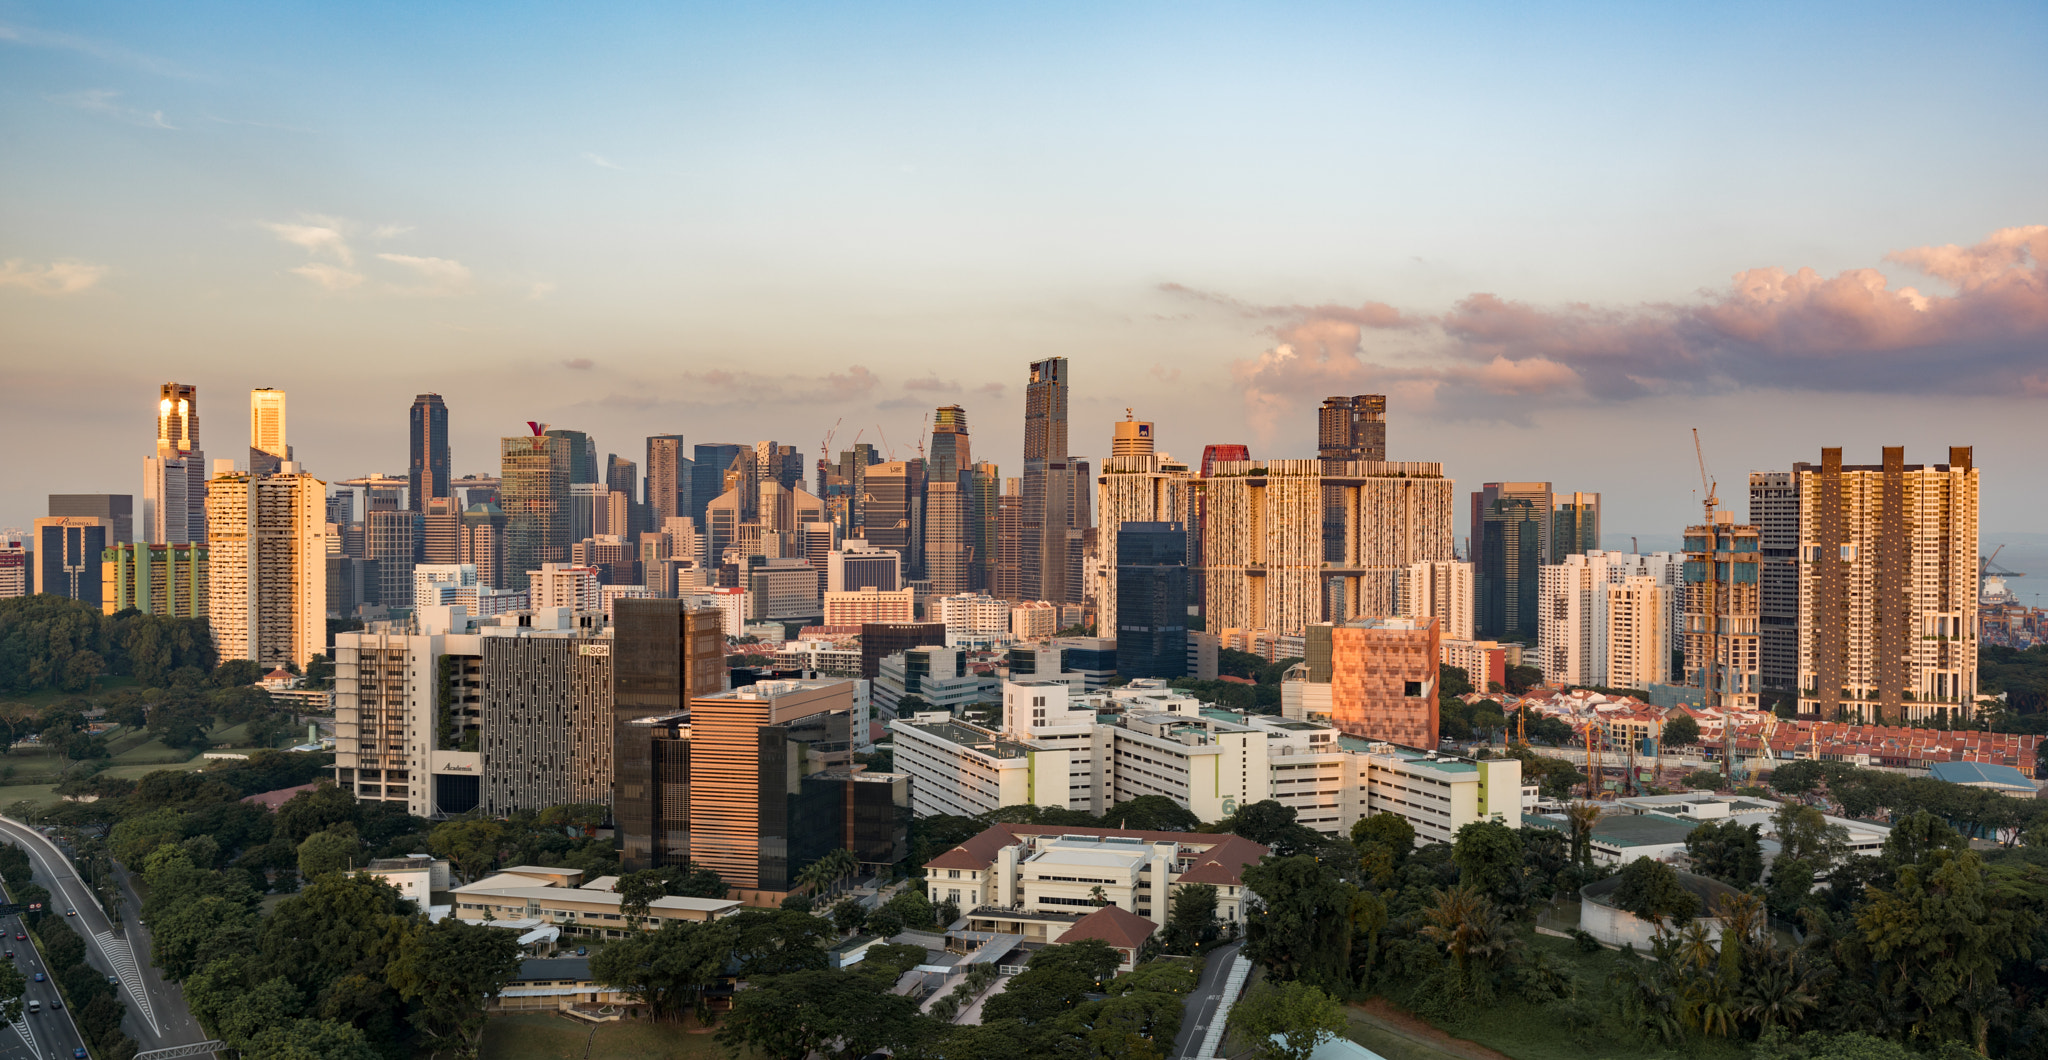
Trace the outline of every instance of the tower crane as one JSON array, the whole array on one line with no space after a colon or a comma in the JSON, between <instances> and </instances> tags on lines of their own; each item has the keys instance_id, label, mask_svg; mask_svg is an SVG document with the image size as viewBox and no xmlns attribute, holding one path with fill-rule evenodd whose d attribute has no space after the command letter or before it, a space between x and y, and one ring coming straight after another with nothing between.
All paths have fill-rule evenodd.
<instances>
[{"instance_id":1,"label":"tower crane","mask_svg":"<svg viewBox=\"0 0 2048 1060\"><path fill-rule=\"evenodd\" d=\"M878 424L877 426L878 434L882 439L884 450L889 461L893 462L894 457L893 452L893 447L887 442L885 430Z\"/></svg>"},{"instance_id":2,"label":"tower crane","mask_svg":"<svg viewBox=\"0 0 2048 1060\"><path fill-rule=\"evenodd\" d=\"M820 449L820 455L817 467L817 495L822 499L826 493L826 481L828 472L831 442L843 420L842 416L825 432Z\"/></svg>"},{"instance_id":3,"label":"tower crane","mask_svg":"<svg viewBox=\"0 0 2048 1060\"><path fill-rule=\"evenodd\" d=\"M1714 513L1718 505L1717 484L1709 479L1706 470L1698 430L1695 426L1692 430L1705 498L1704 502L1705 524L1711 526L1714 522Z\"/></svg>"}]
</instances>

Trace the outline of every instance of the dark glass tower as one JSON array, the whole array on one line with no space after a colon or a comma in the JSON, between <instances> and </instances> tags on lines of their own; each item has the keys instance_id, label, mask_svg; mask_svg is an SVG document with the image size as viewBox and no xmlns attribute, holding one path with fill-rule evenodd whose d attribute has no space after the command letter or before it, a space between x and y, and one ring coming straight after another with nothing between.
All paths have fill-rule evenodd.
<instances>
[{"instance_id":1,"label":"dark glass tower","mask_svg":"<svg viewBox=\"0 0 2048 1060\"><path fill-rule=\"evenodd\" d=\"M1537 637L1540 564L1543 558L1549 512L1526 497L1499 497L1488 504L1482 516L1483 542L1477 570L1477 624L1482 635L1497 638L1516 638L1533 645Z\"/></svg>"},{"instance_id":2,"label":"dark glass tower","mask_svg":"<svg viewBox=\"0 0 2048 1060\"><path fill-rule=\"evenodd\" d=\"M623 871L687 863L690 856L688 829L688 760L683 748L669 747L674 759L664 770L655 751L676 721L686 726L690 699L719 692L727 683L721 613L714 609L691 610L685 600L623 599L616 602L613 641L613 816Z\"/></svg>"},{"instance_id":3,"label":"dark glass tower","mask_svg":"<svg viewBox=\"0 0 2048 1060\"><path fill-rule=\"evenodd\" d=\"M566 563L570 561L571 533L570 488L571 440L553 432L543 435L501 438L501 485L500 504L506 520L503 581L499 588L522 589L528 587L528 573L546 562Z\"/></svg>"},{"instance_id":4,"label":"dark glass tower","mask_svg":"<svg viewBox=\"0 0 2048 1060\"><path fill-rule=\"evenodd\" d=\"M705 515L707 506L725 492L724 476L741 453L750 451L750 447L732 443L699 443L694 448L694 463L691 470L690 511L678 513L692 515L701 534L706 528Z\"/></svg>"},{"instance_id":5,"label":"dark glass tower","mask_svg":"<svg viewBox=\"0 0 2048 1060\"><path fill-rule=\"evenodd\" d=\"M451 497L450 476L451 463L447 408L438 394L429 393L416 396L410 410L410 452L408 498L410 511L425 513L427 499Z\"/></svg>"},{"instance_id":6,"label":"dark glass tower","mask_svg":"<svg viewBox=\"0 0 2048 1060\"><path fill-rule=\"evenodd\" d=\"M1125 678L1171 678L1185 676L1188 590L1187 537L1185 524L1177 522L1125 522L1117 532L1117 627L1114 632L1118 673Z\"/></svg>"},{"instance_id":7,"label":"dark glass tower","mask_svg":"<svg viewBox=\"0 0 2048 1060\"><path fill-rule=\"evenodd\" d=\"M1066 602L1066 530L1072 529L1071 484L1063 474L1059 482L1048 485L1048 465L1058 463L1060 472L1068 472L1068 371L1066 358L1050 358L1030 365L1026 396L1020 568L1021 593L1024 598Z\"/></svg>"}]
</instances>

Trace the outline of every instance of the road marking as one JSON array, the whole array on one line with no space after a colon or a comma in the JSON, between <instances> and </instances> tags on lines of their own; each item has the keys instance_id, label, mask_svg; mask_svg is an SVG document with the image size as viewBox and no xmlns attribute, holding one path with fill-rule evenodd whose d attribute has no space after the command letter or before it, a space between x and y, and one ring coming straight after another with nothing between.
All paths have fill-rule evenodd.
<instances>
[{"instance_id":1,"label":"road marking","mask_svg":"<svg viewBox=\"0 0 2048 1060\"><path fill-rule=\"evenodd\" d=\"M11 1024L26 1042L32 1056L39 1055L37 1044L25 1018L16 1020ZM26 1002L25 998L22 1003L25 1011Z\"/></svg>"},{"instance_id":2,"label":"road marking","mask_svg":"<svg viewBox=\"0 0 2048 1060\"><path fill-rule=\"evenodd\" d=\"M138 1002L143 1016L158 1038L162 1037L162 1031L155 1018L132 947L125 939L111 931L93 933L94 937L121 980Z\"/></svg>"}]
</instances>

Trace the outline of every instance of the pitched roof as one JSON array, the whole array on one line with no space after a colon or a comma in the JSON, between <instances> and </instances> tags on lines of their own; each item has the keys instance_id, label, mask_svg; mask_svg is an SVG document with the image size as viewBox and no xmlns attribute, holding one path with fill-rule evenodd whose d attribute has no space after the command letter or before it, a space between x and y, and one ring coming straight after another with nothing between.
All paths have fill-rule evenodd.
<instances>
[{"instance_id":1,"label":"pitched roof","mask_svg":"<svg viewBox=\"0 0 2048 1060\"><path fill-rule=\"evenodd\" d=\"M1270 851L1267 847L1233 834L1204 833L999 823L926 862L927 869L957 869L986 870L995 863L999 850L1019 843L1025 836L1080 835L1139 839L1149 842L1172 842L1180 845L1192 862L1188 872L1181 874L1175 882L1240 886L1242 866L1256 863Z\"/></svg>"},{"instance_id":2,"label":"pitched roof","mask_svg":"<svg viewBox=\"0 0 2048 1060\"><path fill-rule=\"evenodd\" d=\"M1114 947L1131 950L1139 948L1157 929L1152 921L1115 905L1104 905L1075 922L1059 939L1062 944L1089 939L1100 939Z\"/></svg>"},{"instance_id":3,"label":"pitched roof","mask_svg":"<svg viewBox=\"0 0 2048 1060\"><path fill-rule=\"evenodd\" d=\"M2036 786L2023 772L2010 766L1984 762L1935 762L1928 772L1934 779L1960 784L1985 784L2018 790L2033 790Z\"/></svg>"},{"instance_id":4,"label":"pitched roof","mask_svg":"<svg viewBox=\"0 0 2048 1060\"><path fill-rule=\"evenodd\" d=\"M318 780L303 785L254 794L245 797L241 801L245 803L260 804L271 810L276 810L299 793L316 790L320 784Z\"/></svg>"}]
</instances>

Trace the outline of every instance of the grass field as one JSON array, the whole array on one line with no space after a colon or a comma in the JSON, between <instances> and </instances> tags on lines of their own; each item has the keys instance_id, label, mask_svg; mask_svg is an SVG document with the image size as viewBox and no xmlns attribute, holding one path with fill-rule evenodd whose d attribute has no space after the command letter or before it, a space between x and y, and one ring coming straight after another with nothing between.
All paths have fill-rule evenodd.
<instances>
[{"instance_id":1,"label":"grass field","mask_svg":"<svg viewBox=\"0 0 2048 1060\"><path fill-rule=\"evenodd\" d=\"M0 755L0 808L23 799L44 807L62 800L52 789L68 768L74 771L82 765L31 746L17 746ZM108 734L109 750L113 753L103 774L135 780L158 770L197 770L209 761L189 751L167 747L144 731L117 728ZM208 733L215 749L248 750L236 745L246 738L246 725L217 726Z\"/></svg>"},{"instance_id":2,"label":"grass field","mask_svg":"<svg viewBox=\"0 0 2048 1060\"><path fill-rule=\"evenodd\" d=\"M582 1060L588 1042L590 1058L632 1058L648 1060L729 1060L727 1052L715 1041L713 1033L701 1031L693 1021L680 1024L627 1020L597 1025L593 1039L591 1025L552 1015L522 1014L493 1017L487 1024L481 1050L481 1060Z\"/></svg>"}]
</instances>

